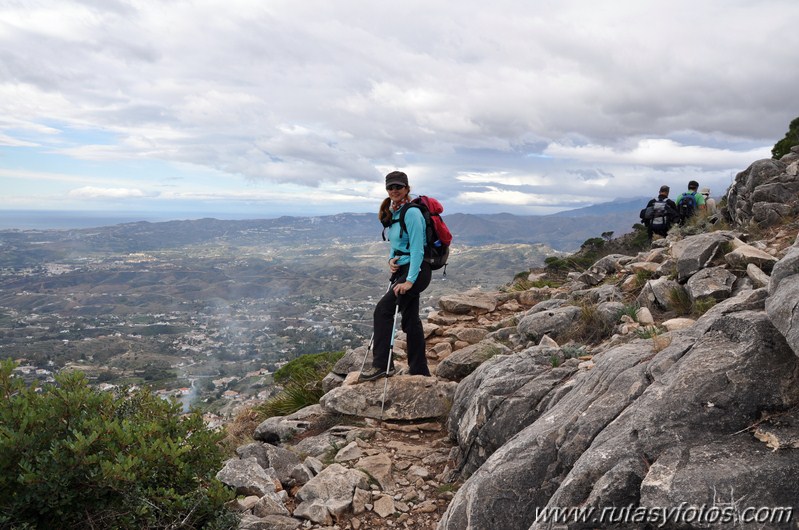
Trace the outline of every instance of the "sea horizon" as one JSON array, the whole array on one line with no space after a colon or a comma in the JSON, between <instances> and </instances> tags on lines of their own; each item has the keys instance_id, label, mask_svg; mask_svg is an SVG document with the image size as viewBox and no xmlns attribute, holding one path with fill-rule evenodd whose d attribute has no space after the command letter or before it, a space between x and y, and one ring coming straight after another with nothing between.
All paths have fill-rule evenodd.
<instances>
[{"instance_id":1,"label":"sea horizon","mask_svg":"<svg viewBox=\"0 0 799 530\"><path fill-rule=\"evenodd\" d=\"M191 212L173 213L126 211L85 211L63 210L6 210L0 212L0 230L62 230L92 228L139 222L163 222L177 220L187 220L205 218L213 218L229 220L253 219L257 216L249 215L222 213L212 213L208 214Z\"/></svg>"}]
</instances>

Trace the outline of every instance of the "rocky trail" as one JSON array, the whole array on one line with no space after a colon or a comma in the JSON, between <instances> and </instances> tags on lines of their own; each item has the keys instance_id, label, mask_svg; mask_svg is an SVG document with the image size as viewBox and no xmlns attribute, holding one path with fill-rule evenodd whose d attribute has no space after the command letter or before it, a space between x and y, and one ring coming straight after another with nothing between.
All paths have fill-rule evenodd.
<instances>
[{"instance_id":1,"label":"rocky trail","mask_svg":"<svg viewBox=\"0 0 799 530\"><path fill-rule=\"evenodd\" d=\"M356 382L366 346L346 352L324 380L325 393L319 403L288 416L270 418L255 427L252 443L240 447L217 477L237 490L243 529L337 528L536 529L563 528L708 528L720 521L679 518L691 511L728 516L721 528L796 528L799 466L799 244L799 147L781 160L760 160L739 174L728 192L723 224L704 218L651 243L651 248L627 254L606 252L583 271L554 275L551 270L532 272L501 292L472 291L442 297L425 324L432 377L401 375L366 383ZM560 521L540 517L541 511L581 507L603 513L625 507L642 511L644 520ZM673 519L652 521L645 516L671 507ZM387 391L383 422L379 422L384 385ZM768 520L746 519L752 508ZM401 336L397 364L404 366Z\"/></svg>"}]
</instances>

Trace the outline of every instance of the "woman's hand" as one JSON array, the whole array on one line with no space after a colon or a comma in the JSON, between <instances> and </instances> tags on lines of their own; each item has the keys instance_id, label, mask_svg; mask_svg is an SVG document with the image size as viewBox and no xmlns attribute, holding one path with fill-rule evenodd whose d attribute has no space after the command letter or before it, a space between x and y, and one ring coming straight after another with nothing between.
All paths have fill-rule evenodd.
<instances>
[{"instance_id":1,"label":"woman's hand","mask_svg":"<svg viewBox=\"0 0 799 530\"><path fill-rule=\"evenodd\" d=\"M393 290L396 296L400 296L400 295L404 294L413 287L413 282L407 281L406 282L395 285Z\"/></svg>"},{"instance_id":2,"label":"woman's hand","mask_svg":"<svg viewBox=\"0 0 799 530\"><path fill-rule=\"evenodd\" d=\"M399 270L399 266L397 264L397 260L400 258L392 258L390 259L389 260L389 267L391 272L394 273L398 271Z\"/></svg>"}]
</instances>

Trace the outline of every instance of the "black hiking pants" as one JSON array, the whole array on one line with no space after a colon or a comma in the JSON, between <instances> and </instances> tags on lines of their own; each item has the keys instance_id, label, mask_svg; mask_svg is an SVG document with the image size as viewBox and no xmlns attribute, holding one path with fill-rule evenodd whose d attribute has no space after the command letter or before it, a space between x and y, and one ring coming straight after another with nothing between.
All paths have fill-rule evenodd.
<instances>
[{"instance_id":1,"label":"black hiking pants","mask_svg":"<svg viewBox=\"0 0 799 530\"><path fill-rule=\"evenodd\" d=\"M428 263L424 262L413 286L409 291L399 297L399 310L402 316L401 321L401 329L407 334L407 354L410 374L430 376L425 353L426 346L422 323L419 316L420 304L420 295L428 286L431 280L432 271ZM374 325L373 366L385 370L388 364L395 310L398 302L392 287L379 301L374 312ZM408 274L408 266L404 265L391 277L392 285L405 282Z\"/></svg>"},{"instance_id":2,"label":"black hiking pants","mask_svg":"<svg viewBox=\"0 0 799 530\"><path fill-rule=\"evenodd\" d=\"M666 237L668 232L671 227L671 223L667 223L654 226L650 223L647 224L648 237L651 241L653 234L661 235L659 236Z\"/></svg>"}]
</instances>

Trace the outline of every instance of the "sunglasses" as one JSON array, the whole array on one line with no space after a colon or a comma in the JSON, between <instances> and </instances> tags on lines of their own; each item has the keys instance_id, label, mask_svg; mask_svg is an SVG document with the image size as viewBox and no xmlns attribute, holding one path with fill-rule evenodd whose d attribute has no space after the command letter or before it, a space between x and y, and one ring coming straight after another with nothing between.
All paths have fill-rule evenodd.
<instances>
[{"instance_id":1,"label":"sunglasses","mask_svg":"<svg viewBox=\"0 0 799 530\"><path fill-rule=\"evenodd\" d=\"M394 191L404 189L405 187L404 185L396 184L391 184L393 185L386 186L386 190L389 191Z\"/></svg>"}]
</instances>

